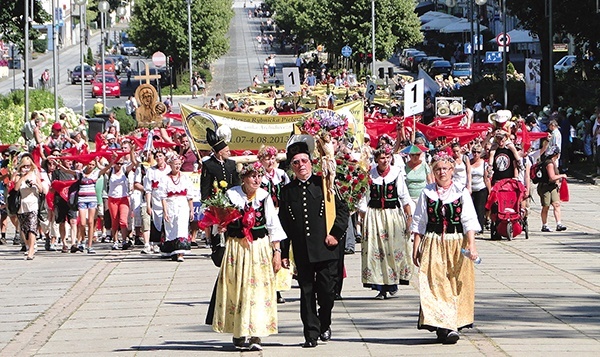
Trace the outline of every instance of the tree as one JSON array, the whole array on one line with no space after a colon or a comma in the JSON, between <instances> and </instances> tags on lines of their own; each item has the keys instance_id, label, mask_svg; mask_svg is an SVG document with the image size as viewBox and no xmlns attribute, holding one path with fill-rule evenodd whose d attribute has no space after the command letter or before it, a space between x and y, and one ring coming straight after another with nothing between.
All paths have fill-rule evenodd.
<instances>
[{"instance_id":1,"label":"tree","mask_svg":"<svg viewBox=\"0 0 600 357\"><path fill-rule=\"evenodd\" d=\"M157 51L161 51L173 57L175 67L181 69L187 61L188 55L188 26L186 10L187 6L186 0L137 0L128 32L133 43L146 54L151 54ZM227 34L233 14L230 0L205 0L201 1L193 1L191 9L192 25L192 57L196 63L211 62L227 52L229 45Z\"/></svg>"},{"instance_id":2,"label":"tree","mask_svg":"<svg viewBox=\"0 0 600 357\"><path fill-rule=\"evenodd\" d=\"M288 33L296 35L301 44L313 39L317 44L323 44L329 52L339 53L344 45L352 46L354 53L370 53L372 49L371 0L344 1L346 0L267 0L265 2L275 10L277 24ZM423 37L420 31L420 22L414 11L414 2L410 0L376 0L375 5L375 27L376 49L375 57L380 60L389 58L396 48L403 48L423 41Z\"/></svg>"},{"instance_id":3,"label":"tree","mask_svg":"<svg viewBox=\"0 0 600 357\"><path fill-rule=\"evenodd\" d=\"M24 30L25 26L24 15L24 1L6 0L0 0L0 34L2 34L2 40L6 43L14 43L18 48L21 53L24 53ZM33 9L29 8L29 15L30 19L33 12L33 23L43 23L50 20L51 16L42 8L41 0L34 0L34 4ZM39 32L31 28L31 22L30 24L29 36L31 41L39 37Z\"/></svg>"}]
</instances>

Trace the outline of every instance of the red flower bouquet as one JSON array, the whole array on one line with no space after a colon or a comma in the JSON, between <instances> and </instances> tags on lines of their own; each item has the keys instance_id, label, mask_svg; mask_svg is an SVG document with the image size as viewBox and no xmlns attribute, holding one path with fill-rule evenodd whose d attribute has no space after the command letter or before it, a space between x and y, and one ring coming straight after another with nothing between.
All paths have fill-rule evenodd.
<instances>
[{"instance_id":1,"label":"red flower bouquet","mask_svg":"<svg viewBox=\"0 0 600 357\"><path fill-rule=\"evenodd\" d=\"M213 195L208 199L202 202L204 207L206 207L204 211L204 216L198 224L200 229L204 229L213 225L219 225L224 227L242 217L239 211L229 200L225 193L228 185L227 182L223 181L219 182L215 181L213 184Z\"/></svg>"}]
</instances>

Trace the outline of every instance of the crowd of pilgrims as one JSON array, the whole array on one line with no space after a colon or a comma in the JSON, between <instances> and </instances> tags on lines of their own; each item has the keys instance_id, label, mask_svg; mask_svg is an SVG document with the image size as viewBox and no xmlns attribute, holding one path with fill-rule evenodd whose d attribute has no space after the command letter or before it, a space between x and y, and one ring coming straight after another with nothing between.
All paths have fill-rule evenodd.
<instances>
[{"instance_id":1,"label":"crowd of pilgrims","mask_svg":"<svg viewBox=\"0 0 600 357\"><path fill-rule=\"evenodd\" d=\"M370 188L355 212L349 212L347 204L336 195L336 220L329 233L324 229L322 181L312 170L314 149L304 141L288 144L287 152L263 145L257 154L258 162L235 164L226 140L206 133L212 150L196 152L184 131L168 127L121 136L117 121L113 117L106 122L105 132L96 137L96 152L89 153L83 131L68 132L58 121L52 127L52 134L40 145L3 147L2 243L6 244L6 222L9 218L18 230L12 244L21 245L27 260L34 260L38 239L45 240L45 250L94 254L97 244L109 242L112 249L131 249L139 243L143 254L161 254L181 263L197 244L197 237L203 237L212 248L214 262L220 269L206 321L215 331L233 334L234 346L262 349L261 338L277 333L277 304L286 302L280 292L291 289L292 277L297 278L301 293L301 315L304 326L305 347L316 347L317 340L328 341L331 337L331 310L335 300L342 299L342 290L344 255L355 253L355 243L361 242L361 277L364 287L376 291L376 300L385 300L399 295L399 285L407 285L415 273L418 279L421 300L418 328L436 332L438 343L457 343L460 329L472 326L474 317L474 270L472 261L478 257L474 239L486 226L485 202L493 181L513 177L530 186L522 148L513 144L514 132L499 130L465 145L441 137L430 143L419 132L412 141L402 140L403 133L397 132L397 141L385 134L373 142L367 133L364 138L365 145L355 150L344 140L333 140L338 155L348 154L367 162ZM215 194L215 187L225 187L228 200L240 213L243 218L225 226L217 225L200 230L198 223L202 218L201 202ZM10 189L21 191L21 204L15 215L8 212L6 200ZM77 183L78 199L74 208L67 183ZM503 154L513 158L500 168L493 159ZM34 115L28 124L35 128L40 119ZM459 253L463 247L471 251L470 259ZM199 176L200 186L193 185L194 175Z\"/></svg>"}]
</instances>

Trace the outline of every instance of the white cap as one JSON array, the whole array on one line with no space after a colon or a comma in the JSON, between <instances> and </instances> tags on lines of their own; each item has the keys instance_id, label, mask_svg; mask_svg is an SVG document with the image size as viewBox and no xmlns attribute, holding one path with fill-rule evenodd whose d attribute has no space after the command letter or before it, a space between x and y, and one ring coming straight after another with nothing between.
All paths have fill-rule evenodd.
<instances>
[{"instance_id":1,"label":"white cap","mask_svg":"<svg viewBox=\"0 0 600 357\"><path fill-rule=\"evenodd\" d=\"M111 133L110 133L106 135L106 140L116 139L115 138L115 136Z\"/></svg>"}]
</instances>

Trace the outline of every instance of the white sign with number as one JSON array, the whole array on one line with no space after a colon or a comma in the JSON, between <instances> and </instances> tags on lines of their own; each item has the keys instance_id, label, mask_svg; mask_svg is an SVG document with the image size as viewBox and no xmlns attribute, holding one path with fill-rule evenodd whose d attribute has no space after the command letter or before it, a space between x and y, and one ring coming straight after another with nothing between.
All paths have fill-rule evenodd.
<instances>
[{"instance_id":1,"label":"white sign with number","mask_svg":"<svg viewBox=\"0 0 600 357\"><path fill-rule=\"evenodd\" d=\"M424 80L420 79L406 84L404 88L404 116L407 117L422 113L424 110Z\"/></svg>"},{"instance_id":2,"label":"white sign with number","mask_svg":"<svg viewBox=\"0 0 600 357\"><path fill-rule=\"evenodd\" d=\"M374 99L377 87L375 83L374 82L369 80L367 83L365 94L365 97L369 100L367 101L372 102Z\"/></svg>"},{"instance_id":3,"label":"white sign with number","mask_svg":"<svg viewBox=\"0 0 600 357\"><path fill-rule=\"evenodd\" d=\"M300 92L301 86L298 67L288 67L282 69L285 90L289 92Z\"/></svg>"}]
</instances>

